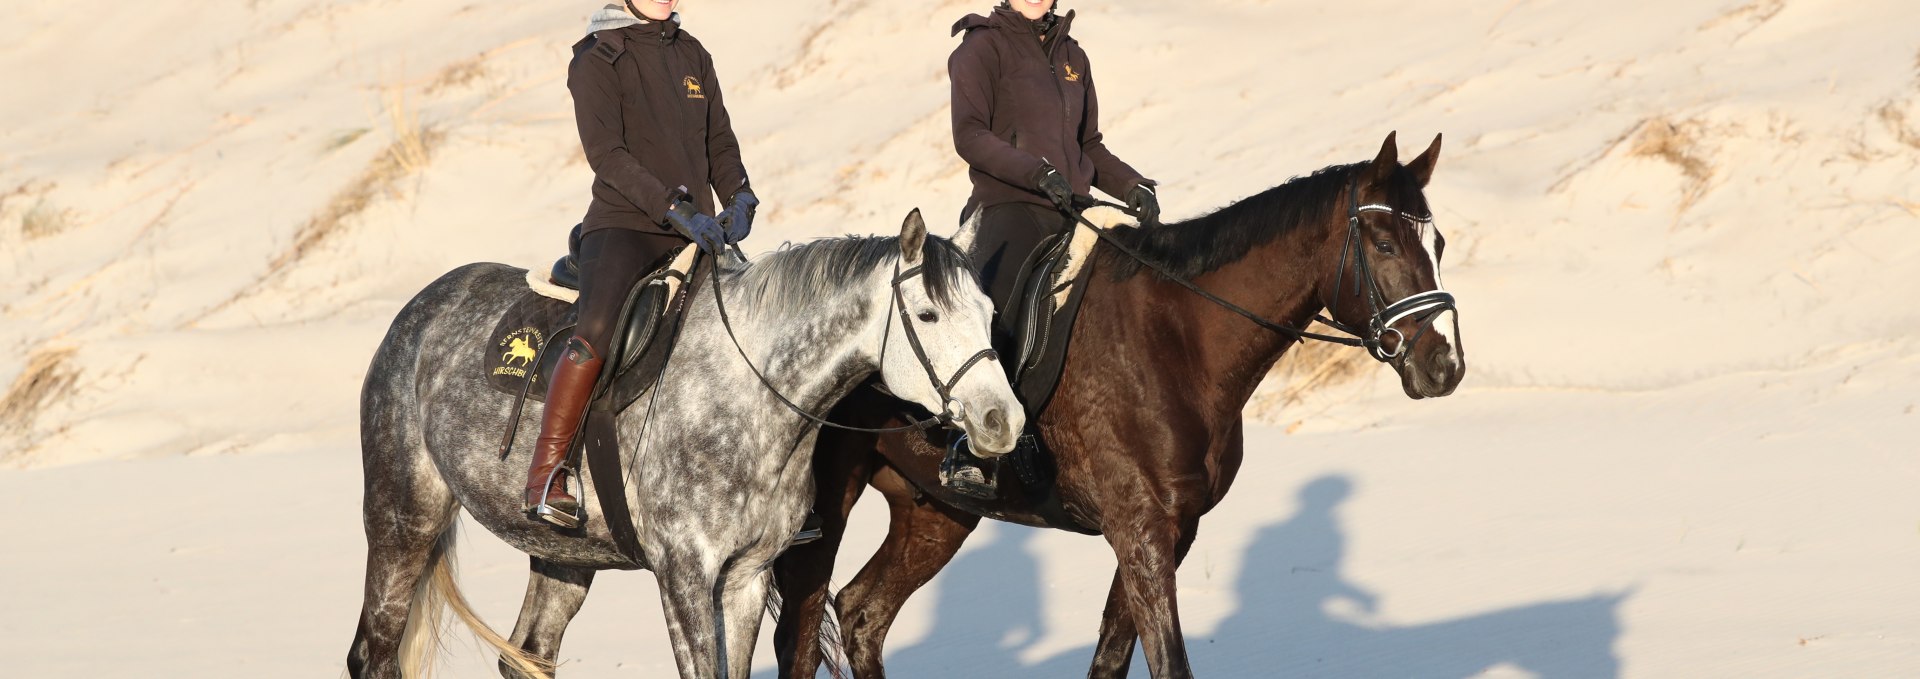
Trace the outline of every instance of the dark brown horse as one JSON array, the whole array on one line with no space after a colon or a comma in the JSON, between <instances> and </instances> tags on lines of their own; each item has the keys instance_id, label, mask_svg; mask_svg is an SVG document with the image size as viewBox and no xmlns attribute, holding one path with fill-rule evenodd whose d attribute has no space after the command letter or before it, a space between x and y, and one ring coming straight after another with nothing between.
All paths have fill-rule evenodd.
<instances>
[{"instance_id":1,"label":"dark brown horse","mask_svg":"<svg viewBox=\"0 0 1920 679\"><path fill-rule=\"evenodd\" d=\"M1108 243L1100 244L1058 389L1035 424L1055 460L1057 480L1039 487L1002 481L998 498L984 501L945 490L937 477L946 435L926 432L878 435L825 430L816 445L816 509L825 521L825 539L789 550L775 565L784 604L775 638L784 678L812 677L822 660L813 642L834 604L851 669L862 679L884 676L881 647L902 604L947 564L982 517L1104 536L1118 559L1089 677L1123 677L1137 638L1155 677L1187 677L1191 673L1178 615L1175 572L1196 536L1200 519L1227 494L1242 460L1242 409L1271 366L1298 338L1266 328L1155 273ZM1281 327L1302 328L1323 309L1338 323L1379 340L1372 352L1398 372L1405 394L1416 399L1449 395L1463 377L1465 364L1450 301L1438 312L1397 314L1395 302L1440 297L1438 265L1444 248L1422 191L1435 167L1441 139L1403 167L1390 134L1373 162L1329 167L1186 223L1116 230L1114 238L1162 268ZM827 586L849 513L868 484L884 494L891 512L890 530L880 550L835 598ZM902 404L868 388L842 402L832 419L860 427L900 423Z\"/></svg>"}]
</instances>

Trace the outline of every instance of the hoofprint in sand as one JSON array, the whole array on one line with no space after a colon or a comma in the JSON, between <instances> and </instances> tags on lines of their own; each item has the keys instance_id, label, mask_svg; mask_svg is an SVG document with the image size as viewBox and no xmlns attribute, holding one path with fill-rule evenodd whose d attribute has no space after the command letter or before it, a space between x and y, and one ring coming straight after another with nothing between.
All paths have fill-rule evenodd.
<instances>
[{"instance_id":1,"label":"hoofprint in sand","mask_svg":"<svg viewBox=\"0 0 1920 679\"><path fill-rule=\"evenodd\" d=\"M1462 676L1492 665L1508 676L1901 676L1920 666L1920 465L1908 450L1920 431L1919 313L1901 294L1919 289L1920 201L1912 180L1920 150L1920 52L1902 2L1439 3L1312 10L1297 3L1188 2L1163 9L1081 0L1075 32L1096 61L1109 144L1162 183L1169 217L1192 215L1323 165L1363 157L1387 130L1449 138L1430 196L1449 242L1445 280L1468 318L1469 377L1455 396L1407 403L1381 372L1288 403L1277 380L1249 413L1262 421L1237 490L1210 518L1180 581L1196 669L1211 676ZM26 0L0 31L12 106L0 108L0 366L0 504L18 517L0 561L0 602L35 614L0 623L0 643L30 676L145 676L174 667L212 676L326 675L340 668L358 599L360 560L354 399L369 354L399 304L437 274L467 261L542 262L583 209L587 185L563 84L566 50L592 8L265 1L220 9L157 7L113 26L117 49L100 49L98 18L47 0ZM881 231L913 207L955 216L967 188L946 132L946 25L991 3L875 3L837 17L807 4L709 0L688 7L688 25L714 52L765 210L750 250L820 234ZM956 665L1036 677L1083 672L1112 558L1096 539L993 525L905 613L889 644L903 676L947 676ZM671 666L649 577L608 575L567 637L570 676L651 676ZM525 561L470 530L464 586L498 628L511 625ZM478 676L492 665L477 652L459 656L449 676ZM848 576L872 543L853 543L842 566ZM866 507L858 533L876 541L882 529Z\"/></svg>"}]
</instances>

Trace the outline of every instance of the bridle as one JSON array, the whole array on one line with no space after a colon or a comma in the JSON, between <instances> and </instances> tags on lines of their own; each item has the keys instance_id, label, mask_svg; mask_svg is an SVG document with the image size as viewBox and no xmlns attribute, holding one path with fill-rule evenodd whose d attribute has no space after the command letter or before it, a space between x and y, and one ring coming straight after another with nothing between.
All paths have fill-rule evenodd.
<instances>
[{"instance_id":1,"label":"bridle","mask_svg":"<svg viewBox=\"0 0 1920 679\"><path fill-rule=\"evenodd\" d=\"M794 412L819 425L844 430L869 433L890 433L925 429L937 424L949 427L955 426L955 422L964 419L965 414L951 394L952 390L968 371L983 361L996 361L999 355L990 347L981 349L968 358L946 381L941 380L921 341L901 290L905 281L924 274L925 264L916 265L903 271L896 261L891 282L890 312L897 311L908 343L942 404L942 412L905 426L884 428L863 428L836 424L806 410L785 397L755 365L745 352L734 333L724 304L718 264L712 265L713 293L723 328L742 359L767 390ZM879 366L884 370L886 349L891 327L889 322L884 328Z\"/></svg>"},{"instance_id":2,"label":"bridle","mask_svg":"<svg viewBox=\"0 0 1920 679\"><path fill-rule=\"evenodd\" d=\"M916 358L942 402L943 411L938 417L944 423L963 417L964 413L955 414L957 402L951 395L951 390L967 372L982 361L997 361L997 352L989 346L975 352L954 372L950 379L942 382L919 337L901 291L901 284L910 278L924 274L925 264L916 265L904 271L899 270L900 263L896 262L892 285L892 308L897 311L908 343ZM891 327L890 323L884 332L881 348L880 364L884 370L887 343L887 334Z\"/></svg>"},{"instance_id":3,"label":"bridle","mask_svg":"<svg viewBox=\"0 0 1920 679\"><path fill-rule=\"evenodd\" d=\"M1093 230L1101 240L1167 279L1228 310L1264 328L1302 340L1309 339L1348 346L1363 347L1378 361L1385 363L1404 358L1410 343L1393 325L1406 318L1413 317L1422 324L1412 341L1417 341L1429 328L1427 321L1443 311L1457 311L1453 295L1437 288L1413 294L1392 303L1385 302L1386 297L1375 279L1359 235L1362 213L1385 213L1405 219L1417 225L1432 224L1432 217L1416 217L1384 204L1358 204L1358 176L1357 172L1349 180L1346 239L1342 249L1332 303L1337 304L1343 291L1349 254L1356 262L1355 273L1365 284L1355 286L1355 295L1365 292L1370 314L1365 331L1336 321L1323 314L1316 314L1313 319L1352 337L1343 337L1310 332L1266 319L1251 311L1208 292L1123 243L1109 232L1088 220L1077 209L1070 213L1079 223ZM1138 218L1127 206L1077 195L1075 203L1112 207ZM1393 352L1386 352L1383 339L1390 332L1398 339Z\"/></svg>"},{"instance_id":4,"label":"bridle","mask_svg":"<svg viewBox=\"0 0 1920 679\"><path fill-rule=\"evenodd\" d=\"M1370 313L1365 334L1317 313L1315 318L1321 323L1360 338L1371 356L1382 362L1389 362L1403 357L1411 342L1393 326L1405 318L1414 317L1421 326L1412 341L1417 341L1428 329L1428 320L1443 311L1456 311L1454 296L1437 287L1433 290L1415 293L1392 303L1385 303L1385 296L1373 274L1363 241L1359 238L1361 213L1383 213L1410 221L1417 229L1434 224L1431 216L1417 217L1383 204L1359 205L1358 200L1358 173L1349 182L1348 229L1337 274L1333 303L1338 303L1345 283L1345 273L1349 252L1354 255L1356 277L1365 284L1355 286L1355 295L1365 291ZM1389 354L1385 349L1384 336L1390 332L1397 338L1394 351Z\"/></svg>"}]
</instances>

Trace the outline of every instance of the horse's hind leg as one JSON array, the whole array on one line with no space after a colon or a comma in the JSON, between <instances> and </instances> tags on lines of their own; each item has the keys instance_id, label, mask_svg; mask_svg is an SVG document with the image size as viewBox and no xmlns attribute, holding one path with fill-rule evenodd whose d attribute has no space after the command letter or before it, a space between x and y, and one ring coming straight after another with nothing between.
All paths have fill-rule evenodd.
<instances>
[{"instance_id":1,"label":"horse's hind leg","mask_svg":"<svg viewBox=\"0 0 1920 679\"><path fill-rule=\"evenodd\" d=\"M584 604L596 570L561 565L530 556L530 572L528 588L510 643L547 662L549 666L557 666L559 649L566 627ZM509 679L516 679L523 676L504 660L500 664L500 673Z\"/></svg>"},{"instance_id":2,"label":"horse's hind leg","mask_svg":"<svg viewBox=\"0 0 1920 679\"><path fill-rule=\"evenodd\" d=\"M349 674L356 679L398 679L403 676L403 661L424 661L421 647L407 647L410 639L430 640L437 630L430 628L439 611L412 611L421 597L417 595L435 555L436 541L452 522L455 512L448 491L435 475L429 479L395 478L412 475L404 471L389 475L375 471L395 468L374 464L375 455L370 453L363 512L368 549L363 606L348 658ZM416 617L413 628L409 629L409 617Z\"/></svg>"},{"instance_id":3,"label":"horse's hind leg","mask_svg":"<svg viewBox=\"0 0 1920 679\"><path fill-rule=\"evenodd\" d=\"M952 559L980 519L931 500L916 502L911 484L890 468L882 467L874 476L872 485L886 496L891 514L889 532L878 551L838 596L838 611L849 663L855 675L864 679L884 677L882 653L887 632L904 603Z\"/></svg>"},{"instance_id":4,"label":"horse's hind leg","mask_svg":"<svg viewBox=\"0 0 1920 679\"><path fill-rule=\"evenodd\" d=\"M412 372L397 367L408 363L405 350L390 337L377 353L361 394L361 432L363 479L363 525L368 548L362 612L346 664L354 679L397 679L415 668L403 666L432 660L424 651L436 640L439 608L425 591L426 575L436 558L446 558L435 549L455 518L456 508L450 491L428 457L413 395Z\"/></svg>"}]
</instances>

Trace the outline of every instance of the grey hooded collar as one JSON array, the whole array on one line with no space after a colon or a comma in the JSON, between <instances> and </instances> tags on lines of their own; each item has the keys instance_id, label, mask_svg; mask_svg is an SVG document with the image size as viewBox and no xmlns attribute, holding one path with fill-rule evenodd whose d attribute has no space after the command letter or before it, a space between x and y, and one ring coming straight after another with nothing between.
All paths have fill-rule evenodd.
<instances>
[{"instance_id":1,"label":"grey hooded collar","mask_svg":"<svg viewBox=\"0 0 1920 679\"><path fill-rule=\"evenodd\" d=\"M587 31L588 35L603 30L616 29L649 23L650 21L635 17L624 6L617 4L607 4L591 16ZM676 12L670 16L670 21L678 25L681 21L680 15Z\"/></svg>"}]
</instances>

